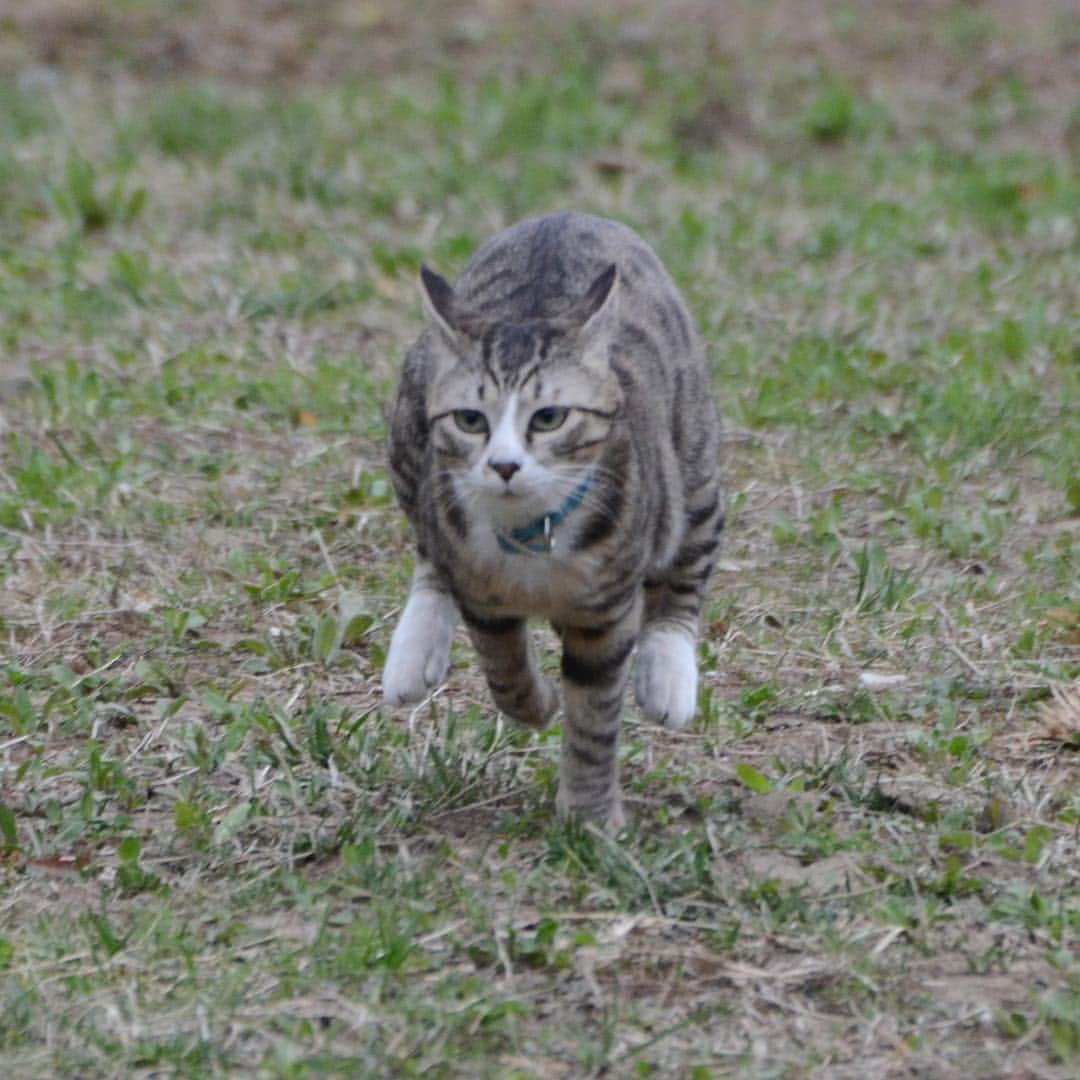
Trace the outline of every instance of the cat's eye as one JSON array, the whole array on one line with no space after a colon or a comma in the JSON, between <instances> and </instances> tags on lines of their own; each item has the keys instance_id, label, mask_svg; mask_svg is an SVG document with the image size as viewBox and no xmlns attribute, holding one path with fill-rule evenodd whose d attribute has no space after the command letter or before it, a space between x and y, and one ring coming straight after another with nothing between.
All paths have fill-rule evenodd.
<instances>
[{"instance_id":1,"label":"cat's eye","mask_svg":"<svg viewBox=\"0 0 1080 1080\"><path fill-rule=\"evenodd\" d=\"M456 425L464 433L473 435L486 433L488 429L487 419L483 413L477 410L469 409L457 409L453 414Z\"/></svg>"},{"instance_id":2,"label":"cat's eye","mask_svg":"<svg viewBox=\"0 0 1080 1080\"><path fill-rule=\"evenodd\" d=\"M559 428L565 421L570 411L567 407L550 406L537 410L530 419L530 429L535 432L550 432Z\"/></svg>"}]
</instances>

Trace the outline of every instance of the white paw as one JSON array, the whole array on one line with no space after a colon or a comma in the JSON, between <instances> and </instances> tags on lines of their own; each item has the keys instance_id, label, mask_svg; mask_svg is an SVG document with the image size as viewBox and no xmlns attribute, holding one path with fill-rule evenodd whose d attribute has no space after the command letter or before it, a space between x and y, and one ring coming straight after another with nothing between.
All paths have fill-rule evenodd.
<instances>
[{"instance_id":1,"label":"white paw","mask_svg":"<svg viewBox=\"0 0 1080 1080\"><path fill-rule=\"evenodd\" d=\"M436 590L425 589L412 592L393 634L383 674L383 694L385 703L391 707L420 701L442 682L448 668L451 643L457 618L456 607L448 594Z\"/></svg>"},{"instance_id":2,"label":"white paw","mask_svg":"<svg viewBox=\"0 0 1080 1080\"><path fill-rule=\"evenodd\" d=\"M697 694L697 670L694 643L685 633L674 629L659 629L645 632L639 647L635 685L635 695L640 708L649 719L675 729L682 729L692 720L696 712Z\"/></svg>"}]
</instances>

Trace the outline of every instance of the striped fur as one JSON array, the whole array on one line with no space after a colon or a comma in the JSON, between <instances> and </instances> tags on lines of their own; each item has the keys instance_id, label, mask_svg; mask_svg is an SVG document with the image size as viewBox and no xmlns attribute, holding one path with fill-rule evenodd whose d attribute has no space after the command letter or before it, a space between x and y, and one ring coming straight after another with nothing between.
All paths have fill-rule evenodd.
<instances>
[{"instance_id":1,"label":"striped fur","mask_svg":"<svg viewBox=\"0 0 1080 1080\"><path fill-rule=\"evenodd\" d=\"M695 645L699 615L723 527L724 503L718 466L719 427L701 342L676 287L651 249L627 227L582 214L563 213L519 223L479 249L453 288L426 268L421 275L428 326L406 356L390 425L389 454L393 486L416 535L418 552L412 594L392 638L384 678L384 696L391 706L422 698L444 677L455 622L463 619L498 708L518 723L541 728L558 712L559 691L538 669L525 621L531 615L549 619L561 637L564 735L558 804L560 812L617 827L623 820L617 773L619 721L636 649L635 697L647 717L679 728L692 720L696 705Z\"/></svg>"}]
</instances>

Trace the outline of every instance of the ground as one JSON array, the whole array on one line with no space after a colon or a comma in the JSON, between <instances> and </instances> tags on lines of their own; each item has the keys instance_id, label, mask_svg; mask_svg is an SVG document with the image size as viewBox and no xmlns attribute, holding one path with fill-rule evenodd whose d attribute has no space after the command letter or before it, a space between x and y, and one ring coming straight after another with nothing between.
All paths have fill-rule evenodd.
<instances>
[{"instance_id":1,"label":"ground","mask_svg":"<svg viewBox=\"0 0 1080 1080\"><path fill-rule=\"evenodd\" d=\"M1003 1077L1071 1078L1080 1066L1080 348L1078 344L1080 88L1076 24L1067 2L755 3L347 2L0 2L0 1040L7 1075ZM730 522L703 629L699 716L684 733L656 729L628 710L621 758L630 824L617 838L558 823L552 815L560 733L514 732L494 712L462 640L448 682L415 712L383 709L378 676L412 565L409 534L387 486L385 414L403 352L421 324L415 276L422 259L452 277L478 243L518 217L568 205L620 218L652 242L686 294L708 344L725 431Z\"/></svg>"}]
</instances>

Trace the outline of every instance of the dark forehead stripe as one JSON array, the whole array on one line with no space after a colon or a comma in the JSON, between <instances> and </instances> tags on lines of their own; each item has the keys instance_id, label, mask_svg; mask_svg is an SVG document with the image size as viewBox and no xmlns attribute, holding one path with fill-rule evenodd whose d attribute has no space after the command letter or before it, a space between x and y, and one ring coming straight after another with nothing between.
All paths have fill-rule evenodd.
<instances>
[{"instance_id":1,"label":"dark forehead stripe","mask_svg":"<svg viewBox=\"0 0 1080 1080\"><path fill-rule=\"evenodd\" d=\"M535 394L539 394L542 381L538 374L544 366L547 359L551 344L559 335L558 331L549 324L541 323L537 329L533 359L527 369L521 371L518 381L518 385L523 387L536 376Z\"/></svg>"},{"instance_id":2,"label":"dark forehead stripe","mask_svg":"<svg viewBox=\"0 0 1080 1080\"><path fill-rule=\"evenodd\" d=\"M505 385L522 385L535 374L546 358L551 343L558 333L550 324L539 320L522 323L509 323L499 325L493 338L491 366L499 375L498 381Z\"/></svg>"},{"instance_id":3,"label":"dark forehead stripe","mask_svg":"<svg viewBox=\"0 0 1080 1080\"><path fill-rule=\"evenodd\" d=\"M492 358L496 336L500 326L496 323L492 323L485 329L481 341L481 359L484 369L493 382L498 383L498 379L492 364Z\"/></svg>"}]
</instances>

